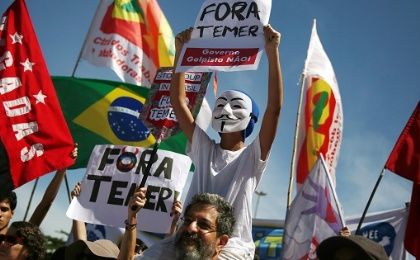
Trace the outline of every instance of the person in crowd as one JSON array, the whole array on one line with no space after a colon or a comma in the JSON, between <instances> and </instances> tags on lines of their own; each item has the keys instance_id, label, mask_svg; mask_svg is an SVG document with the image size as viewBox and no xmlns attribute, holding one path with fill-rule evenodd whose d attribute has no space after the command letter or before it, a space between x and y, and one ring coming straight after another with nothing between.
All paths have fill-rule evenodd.
<instances>
[{"instance_id":1,"label":"person in crowd","mask_svg":"<svg viewBox=\"0 0 420 260\"><path fill-rule=\"evenodd\" d=\"M0 235L0 259L17 260L39 260L44 259L46 251L45 244L45 240L43 235L38 226L35 225L29 222L17 221L18 222L13 222L5 235L4 234Z\"/></svg>"},{"instance_id":2,"label":"person in crowd","mask_svg":"<svg viewBox=\"0 0 420 260\"><path fill-rule=\"evenodd\" d=\"M171 226L169 231L166 235L165 237L169 237L174 234L177 230L178 226L178 221L181 215L183 207L182 202L179 200L175 200L172 206L170 216L172 217L172 221Z\"/></svg>"},{"instance_id":3,"label":"person in crowd","mask_svg":"<svg viewBox=\"0 0 420 260\"><path fill-rule=\"evenodd\" d=\"M72 227L73 239L74 242L67 246L58 249L54 254L55 259L59 259L59 257L64 255L66 260L91 259L117 259L120 250L116 244L112 241L107 239L101 239L94 241L88 241L87 234L86 226L84 222L80 221L74 219ZM80 195L81 189L81 184L79 181L75 186L70 195L72 199Z\"/></svg>"},{"instance_id":4,"label":"person in crowd","mask_svg":"<svg viewBox=\"0 0 420 260\"><path fill-rule=\"evenodd\" d=\"M147 187L139 187L132 196L129 201L128 206L128 213L127 218L125 221L125 232L123 236L120 249L120 253L117 259L131 260L136 253L137 253L135 249L136 245L137 233L137 215L138 211L142 209L146 202L146 197ZM143 251L136 255L143 255Z\"/></svg>"},{"instance_id":5,"label":"person in crowd","mask_svg":"<svg viewBox=\"0 0 420 260\"><path fill-rule=\"evenodd\" d=\"M14 191L6 190L0 190L0 235L4 235L7 233L10 221L13 216L17 203L17 199L16 194Z\"/></svg>"},{"instance_id":6,"label":"person in crowd","mask_svg":"<svg viewBox=\"0 0 420 260\"><path fill-rule=\"evenodd\" d=\"M257 106L250 96L240 91L230 90L224 92L217 98L213 109L211 126L219 133L221 143L216 143L208 134L197 125L186 101L184 73L174 73L171 84L170 95L173 108L180 127L189 140L188 153L195 166L195 172L188 192L186 197L185 204L189 203L194 195L202 192L215 193L224 197L234 207L236 222L232 237L222 251L220 259L253 259L255 247L252 237L252 196L266 168L272 144L276 134L282 103L283 89L279 54L280 34L269 25L264 27L265 49L268 60L268 84L267 103L259 134L247 147L244 141L252 132L259 115ZM175 64L179 58L179 55L184 43L188 42L191 36L192 28L177 34L175 43L176 47Z\"/></svg>"},{"instance_id":7,"label":"person in crowd","mask_svg":"<svg viewBox=\"0 0 420 260\"><path fill-rule=\"evenodd\" d=\"M191 202L186 208L181 224L175 234L156 243L143 252L143 254L135 256L135 259L151 259L155 260L174 259L218 259L221 250L227 243L232 234L235 221L232 206L223 198L217 194L201 193L193 197ZM124 235L120 253L118 260L130 260L134 257L131 253L134 246L135 237L137 232L137 213L144 205L146 201L146 188L140 188L134 193L129 202L128 209L128 217L126 221L126 232Z\"/></svg>"},{"instance_id":8,"label":"person in crowd","mask_svg":"<svg viewBox=\"0 0 420 260\"><path fill-rule=\"evenodd\" d=\"M383 246L363 236L357 235L340 235L328 238L321 242L318 247L316 252L319 260L385 260L389 259L387 255Z\"/></svg>"},{"instance_id":9,"label":"person in crowd","mask_svg":"<svg viewBox=\"0 0 420 260\"><path fill-rule=\"evenodd\" d=\"M37 226L40 226L57 194L60 185L65 175L65 170L58 170L55 175L53 179L48 186L41 201L37 206L29 221L30 222ZM17 203L17 197L15 192L5 189L0 191L0 234L6 234L10 221L13 216ZM72 153L72 156L75 160L77 157L77 145Z\"/></svg>"},{"instance_id":10,"label":"person in crowd","mask_svg":"<svg viewBox=\"0 0 420 260\"><path fill-rule=\"evenodd\" d=\"M73 241L79 241L77 240L87 241L87 233L86 226L84 222L73 219L72 221L72 225ZM79 181L75 186L73 190L71 192L71 199L80 195L81 189L81 184Z\"/></svg>"}]
</instances>

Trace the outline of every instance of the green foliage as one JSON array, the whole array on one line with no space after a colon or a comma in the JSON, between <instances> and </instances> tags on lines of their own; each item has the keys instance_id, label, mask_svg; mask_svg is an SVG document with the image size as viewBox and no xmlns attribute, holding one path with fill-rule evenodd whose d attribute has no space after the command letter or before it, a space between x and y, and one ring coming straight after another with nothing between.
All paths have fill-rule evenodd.
<instances>
[{"instance_id":1,"label":"green foliage","mask_svg":"<svg viewBox=\"0 0 420 260\"><path fill-rule=\"evenodd\" d=\"M48 235L44 235L46 241L46 245L47 255L46 259L50 259L51 255L54 253L57 248L64 246L66 241L62 238L50 236ZM62 230L57 233L67 236L69 235L69 233Z\"/></svg>"}]
</instances>

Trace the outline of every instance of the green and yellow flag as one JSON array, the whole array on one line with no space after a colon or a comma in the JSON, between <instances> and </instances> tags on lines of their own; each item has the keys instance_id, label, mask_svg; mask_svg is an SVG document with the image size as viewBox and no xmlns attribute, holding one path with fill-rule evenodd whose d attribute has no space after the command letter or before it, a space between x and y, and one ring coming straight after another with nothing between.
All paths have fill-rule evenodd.
<instances>
[{"instance_id":1,"label":"green and yellow flag","mask_svg":"<svg viewBox=\"0 0 420 260\"><path fill-rule=\"evenodd\" d=\"M76 163L72 168L81 168L86 167L91 151L96 144L122 144L134 146L148 147L155 143L155 138L139 117L149 92L148 88L138 86L125 83L111 81L68 77L52 77L61 106L66 120L75 141L79 146L78 158ZM187 140L183 133L178 133L162 142L158 148L184 154Z\"/></svg>"}]
</instances>

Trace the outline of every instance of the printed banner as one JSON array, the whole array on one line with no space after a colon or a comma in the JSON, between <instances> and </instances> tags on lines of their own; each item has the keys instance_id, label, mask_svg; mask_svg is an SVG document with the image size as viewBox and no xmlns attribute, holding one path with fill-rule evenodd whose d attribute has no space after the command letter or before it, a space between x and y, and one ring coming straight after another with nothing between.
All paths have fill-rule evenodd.
<instances>
[{"instance_id":1,"label":"printed banner","mask_svg":"<svg viewBox=\"0 0 420 260\"><path fill-rule=\"evenodd\" d=\"M14 189L44 174L60 169L67 168L75 162L71 157L71 153L74 147L74 143L61 110L54 88L24 1L17 0L8 8L1 19L0 32L0 137L8 156L10 168L10 175L0 179L0 189Z\"/></svg>"},{"instance_id":2,"label":"printed banner","mask_svg":"<svg viewBox=\"0 0 420 260\"><path fill-rule=\"evenodd\" d=\"M139 0L130 1L116 0L102 0L99 4L95 17L92 23L83 48L82 57L95 65L99 66L110 67L118 76L123 81L143 86L150 87L156 72L157 68L164 66L173 66L173 61L175 52L174 47L174 39L172 31L169 24L159 6L156 0L141 1Z\"/></svg>"},{"instance_id":3,"label":"printed banner","mask_svg":"<svg viewBox=\"0 0 420 260\"><path fill-rule=\"evenodd\" d=\"M193 30L190 41L185 44L180 56L176 69L177 72L182 71L199 71L203 72L214 71L226 71L253 70L257 69L265 43L264 37L263 26L268 24L271 8L271 0L239 1L227 1L207 0L203 4L198 14Z\"/></svg>"},{"instance_id":4,"label":"printed banner","mask_svg":"<svg viewBox=\"0 0 420 260\"><path fill-rule=\"evenodd\" d=\"M81 187L81 194L73 200L67 211L67 216L87 223L107 225L117 227L124 227L124 221L127 217L127 206L131 196L140 182L150 158L152 150L139 147L116 145L96 145L92 153ZM147 201L144 208L138 213L138 226L139 230L158 233L168 233L172 218L169 216L174 199L179 198L183 190L191 164L190 158L184 155L158 149L157 158L153 163L146 185L148 189L147 194Z\"/></svg>"},{"instance_id":5,"label":"printed banner","mask_svg":"<svg viewBox=\"0 0 420 260\"><path fill-rule=\"evenodd\" d=\"M140 116L156 138L162 140L176 133L180 130L170 101L170 90L173 68L160 68L157 73L144 109ZM195 118L200 110L201 105L206 92L207 85L211 77L211 73L190 72L185 74L186 97L188 100L188 106Z\"/></svg>"},{"instance_id":6,"label":"printed banner","mask_svg":"<svg viewBox=\"0 0 420 260\"><path fill-rule=\"evenodd\" d=\"M364 224L360 230L361 234L369 239L382 245L390 259L405 259L404 239L408 214L408 208L404 208L400 209L397 209L384 212L376 212L367 215L364 220ZM346 219L346 224L353 234L356 230L361 217L350 217Z\"/></svg>"}]
</instances>

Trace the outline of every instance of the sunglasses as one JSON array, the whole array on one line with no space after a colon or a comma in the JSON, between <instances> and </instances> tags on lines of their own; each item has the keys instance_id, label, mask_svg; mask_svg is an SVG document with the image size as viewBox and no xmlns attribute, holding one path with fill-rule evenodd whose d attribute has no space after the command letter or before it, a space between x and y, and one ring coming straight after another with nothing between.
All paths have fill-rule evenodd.
<instances>
[{"instance_id":1,"label":"sunglasses","mask_svg":"<svg viewBox=\"0 0 420 260\"><path fill-rule=\"evenodd\" d=\"M3 242L11 246L14 245L19 244L23 244L23 241L24 239L20 237L9 235L0 234L0 244L4 243Z\"/></svg>"}]
</instances>

